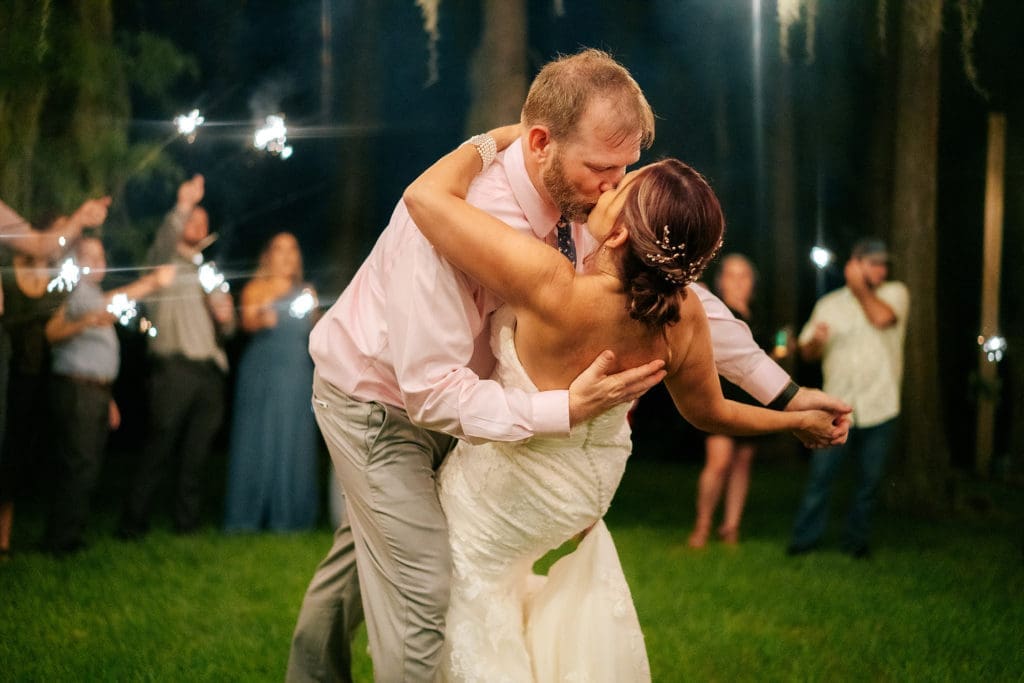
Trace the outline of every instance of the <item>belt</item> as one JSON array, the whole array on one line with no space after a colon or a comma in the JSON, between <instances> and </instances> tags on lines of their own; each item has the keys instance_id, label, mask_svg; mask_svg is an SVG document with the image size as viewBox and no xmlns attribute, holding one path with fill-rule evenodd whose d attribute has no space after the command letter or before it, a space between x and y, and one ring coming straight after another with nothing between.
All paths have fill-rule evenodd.
<instances>
[{"instance_id":1,"label":"belt","mask_svg":"<svg viewBox=\"0 0 1024 683\"><path fill-rule=\"evenodd\" d=\"M214 370L222 374L225 373L213 358L200 359L196 359L188 357L183 354L174 353L176 354L153 354L151 357L155 364L172 365L184 365L206 370Z\"/></svg>"},{"instance_id":2,"label":"belt","mask_svg":"<svg viewBox=\"0 0 1024 683\"><path fill-rule=\"evenodd\" d=\"M107 390L112 389L113 381L107 381L92 377L80 375L64 374L59 374L54 377L73 383Z\"/></svg>"}]
</instances>

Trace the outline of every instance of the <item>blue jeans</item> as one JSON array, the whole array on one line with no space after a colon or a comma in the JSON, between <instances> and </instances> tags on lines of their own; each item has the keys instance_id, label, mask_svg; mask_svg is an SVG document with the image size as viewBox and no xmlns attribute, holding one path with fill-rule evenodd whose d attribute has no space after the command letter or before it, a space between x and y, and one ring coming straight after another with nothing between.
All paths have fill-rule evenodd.
<instances>
[{"instance_id":1,"label":"blue jeans","mask_svg":"<svg viewBox=\"0 0 1024 683\"><path fill-rule=\"evenodd\" d=\"M875 426L864 428L852 427L847 443L816 452L812 456L809 480L793 528L790 545L797 548L804 548L816 545L825 530L828 513L828 504L833 481L848 451L852 451L860 467L860 479L848 517L844 538L844 547L852 550L867 547L870 525L870 520L896 421L894 418Z\"/></svg>"}]
</instances>

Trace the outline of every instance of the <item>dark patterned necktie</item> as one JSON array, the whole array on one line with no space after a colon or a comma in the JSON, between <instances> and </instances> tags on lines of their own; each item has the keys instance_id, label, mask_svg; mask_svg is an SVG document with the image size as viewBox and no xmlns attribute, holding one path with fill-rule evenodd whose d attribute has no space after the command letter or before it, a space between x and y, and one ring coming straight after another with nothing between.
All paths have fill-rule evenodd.
<instances>
[{"instance_id":1,"label":"dark patterned necktie","mask_svg":"<svg viewBox=\"0 0 1024 683\"><path fill-rule=\"evenodd\" d=\"M557 246L560 252L576 267L576 250L572 235L572 231L571 224L561 216L556 226Z\"/></svg>"}]
</instances>

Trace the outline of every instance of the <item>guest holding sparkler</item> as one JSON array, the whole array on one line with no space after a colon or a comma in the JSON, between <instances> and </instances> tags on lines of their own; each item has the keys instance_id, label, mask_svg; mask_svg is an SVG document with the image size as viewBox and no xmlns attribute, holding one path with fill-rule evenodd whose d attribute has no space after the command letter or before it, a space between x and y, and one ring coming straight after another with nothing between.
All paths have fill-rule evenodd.
<instances>
[{"instance_id":1,"label":"guest holding sparkler","mask_svg":"<svg viewBox=\"0 0 1024 683\"><path fill-rule=\"evenodd\" d=\"M283 231L272 238L261 254L257 273L241 292L241 328L252 335L238 366L231 439L224 528L229 532L248 532L260 530L289 531L310 528L316 524L319 508L317 453L314 418L308 401L314 366L307 350L317 298L311 286L302 284L302 259L297 240L292 234Z\"/></svg>"},{"instance_id":2,"label":"guest holding sparkler","mask_svg":"<svg viewBox=\"0 0 1024 683\"><path fill-rule=\"evenodd\" d=\"M2 325L10 345L10 358L5 369L9 371L5 401L7 410L0 470L0 556L7 557L10 553L15 501L28 497L40 477L49 450L45 442L49 367L49 349L44 332L45 324L67 295L62 288L50 287L52 259L59 252L52 252L49 256L15 253L3 270L2 283L4 293ZM58 232L64 228L68 218L55 219L51 231Z\"/></svg>"},{"instance_id":3,"label":"guest holding sparkler","mask_svg":"<svg viewBox=\"0 0 1024 683\"><path fill-rule=\"evenodd\" d=\"M176 205L167 215L149 251L151 265L171 263L177 266L175 279L148 309L157 334L149 340L152 365L150 377L150 430L126 502L118 535L126 540L140 537L148 531L153 499L161 482L173 464L176 470L173 520L178 533L191 533L199 527L202 498L202 478L210 449L223 417L225 380L228 364L222 341L235 332L235 318L232 298L221 281L208 289L200 282L201 249L210 241L208 213L199 204L205 193L203 176L197 175L179 185Z\"/></svg>"},{"instance_id":4,"label":"guest holding sparkler","mask_svg":"<svg viewBox=\"0 0 1024 683\"><path fill-rule=\"evenodd\" d=\"M119 319L127 325L134 311L134 301L170 284L175 276L175 265L163 265L126 286L107 292L100 289L107 265L103 244L97 237L84 237L75 244L76 262L83 276L64 302L45 326L46 338L52 346L52 376L50 400L55 460L53 494L44 547L55 555L69 555L84 547L83 534L89 512L89 504L104 458L108 429L116 430L120 423L120 413L112 395L112 387L120 366L119 340L113 326Z\"/></svg>"},{"instance_id":5,"label":"guest holding sparkler","mask_svg":"<svg viewBox=\"0 0 1024 683\"><path fill-rule=\"evenodd\" d=\"M14 251L31 256L46 258L63 251L64 246L75 240L85 227L98 227L104 223L112 199L109 196L87 200L82 203L75 212L63 219L55 222L46 230L37 230L26 220L5 203L0 200L0 239L3 245Z\"/></svg>"}]
</instances>

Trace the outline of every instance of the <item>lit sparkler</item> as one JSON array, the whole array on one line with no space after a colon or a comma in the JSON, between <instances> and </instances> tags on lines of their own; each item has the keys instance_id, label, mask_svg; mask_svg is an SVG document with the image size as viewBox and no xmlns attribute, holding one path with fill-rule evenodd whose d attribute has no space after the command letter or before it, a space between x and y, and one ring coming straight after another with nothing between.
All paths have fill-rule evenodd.
<instances>
[{"instance_id":1,"label":"lit sparkler","mask_svg":"<svg viewBox=\"0 0 1024 683\"><path fill-rule=\"evenodd\" d=\"M826 268L834 259L834 254L826 248L818 246L814 246L811 250L810 257L812 261L819 270Z\"/></svg>"},{"instance_id":2,"label":"lit sparkler","mask_svg":"<svg viewBox=\"0 0 1024 683\"><path fill-rule=\"evenodd\" d=\"M289 314L293 317L299 319L306 317L316 307L316 299L311 289L305 288L291 303L289 307Z\"/></svg>"},{"instance_id":3,"label":"lit sparkler","mask_svg":"<svg viewBox=\"0 0 1024 683\"><path fill-rule=\"evenodd\" d=\"M144 334L150 337L156 337L158 333L156 326L148 318L140 317L139 320L139 331Z\"/></svg>"},{"instance_id":4,"label":"lit sparkler","mask_svg":"<svg viewBox=\"0 0 1024 683\"><path fill-rule=\"evenodd\" d=\"M978 342L986 356L986 359L990 362L997 363L1002 360L1006 352L1008 346L1005 338L998 335L994 335L986 339L979 334Z\"/></svg>"},{"instance_id":5,"label":"lit sparkler","mask_svg":"<svg viewBox=\"0 0 1024 683\"><path fill-rule=\"evenodd\" d=\"M196 137L197 128L204 123L205 119L200 114L198 109L194 109L188 114L175 117L174 122L178 133L186 137L189 144L193 143Z\"/></svg>"},{"instance_id":6,"label":"lit sparkler","mask_svg":"<svg viewBox=\"0 0 1024 683\"><path fill-rule=\"evenodd\" d=\"M198 270L198 275L200 283L205 292L209 294L217 290L225 293L229 291L230 287L226 281L225 277L217 268L213 261L209 261L202 264Z\"/></svg>"},{"instance_id":7,"label":"lit sparkler","mask_svg":"<svg viewBox=\"0 0 1024 683\"><path fill-rule=\"evenodd\" d=\"M72 258L67 258L61 265L56 277L48 283L47 290L49 293L55 290L61 292L66 291L70 292L79 281L81 275L89 272L88 268L80 269Z\"/></svg>"},{"instance_id":8,"label":"lit sparkler","mask_svg":"<svg viewBox=\"0 0 1024 683\"><path fill-rule=\"evenodd\" d=\"M121 292L114 295L111 300L106 309L110 313L116 317L119 323L123 326L127 326L130 321L135 318L138 313L135 300L129 298L125 293Z\"/></svg>"},{"instance_id":9,"label":"lit sparkler","mask_svg":"<svg viewBox=\"0 0 1024 683\"><path fill-rule=\"evenodd\" d=\"M292 156L293 148L287 144L287 128L285 124L283 115L267 115L264 126L255 131L253 142L255 149L264 150L279 156L282 160Z\"/></svg>"}]
</instances>

